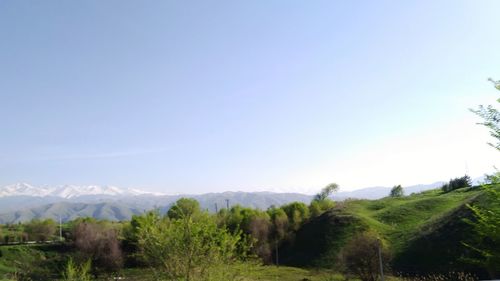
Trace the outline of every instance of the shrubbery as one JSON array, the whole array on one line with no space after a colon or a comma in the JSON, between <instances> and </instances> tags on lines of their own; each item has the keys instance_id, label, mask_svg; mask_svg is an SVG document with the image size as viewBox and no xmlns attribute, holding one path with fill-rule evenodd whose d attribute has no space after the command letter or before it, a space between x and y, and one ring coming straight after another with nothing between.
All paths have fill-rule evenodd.
<instances>
[{"instance_id":1,"label":"shrubbery","mask_svg":"<svg viewBox=\"0 0 500 281\"><path fill-rule=\"evenodd\" d=\"M472 182L469 176L465 175L465 176L459 178L451 179L448 183L444 184L441 188L444 192L449 192L460 188L471 187Z\"/></svg>"},{"instance_id":2,"label":"shrubbery","mask_svg":"<svg viewBox=\"0 0 500 281\"><path fill-rule=\"evenodd\" d=\"M381 257L383 266L387 271L390 259L389 251L375 235L371 233L362 233L355 237L345 245L341 252L340 257L341 264L345 267L344 269L347 274L351 274L363 281L374 281L379 280L380 274L380 259Z\"/></svg>"}]
</instances>

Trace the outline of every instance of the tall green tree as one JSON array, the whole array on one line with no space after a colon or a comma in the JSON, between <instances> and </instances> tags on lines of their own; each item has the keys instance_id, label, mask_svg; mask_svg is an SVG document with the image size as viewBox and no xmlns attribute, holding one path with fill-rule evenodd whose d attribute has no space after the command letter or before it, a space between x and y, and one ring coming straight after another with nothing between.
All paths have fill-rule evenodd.
<instances>
[{"instance_id":1,"label":"tall green tree","mask_svg":"<svg viewBox=\"0 0 500 281\"><path fill-rule=\"evenodd\" d=\"M325 200L335 192L338 191L339 187L338 184L334 183L331 183L324 187L319 193L315 195L314 200L321 201Z\"/></svg>"},{"instance_id":2,"label":"tall green tree","mask_svg":"<svg viewBox=\"0 0 500 281\"><path fill-rule=\"evenodd\" d=\"M392 188L389 195L391 197L403 197L404 195L404 191L401 185L397 185Z\"/></svg>"},{"instance_id":3,"label":"tall green tree","mask_svg":"<svg viewBox=\"0 0 500 281\"><path fill-rule=\"evenodd\" d=\"M288 218L288 222L289 228L293 231L294 231L298 230L303 223L308 219L309 219L310 214L307 205L301 202L292 202L281 207L286 214Z\"/></svg>"},{"instance_id":4,"label":"tall green tree","mask_svg":"<svg viewBox=\"0 0 500 281\"><path fill-rule=\"evenodd\" d=\"M500 272L500 192L491 186L488 186L485 191L487 196L487 208L482 207L475 205L467 205L472 211L474 216L474 220L465 220L473 226L474 233L469 242L464 242L465 245L479 255L469 259L474 263L481 265L486 269L492 279L498 277Z\"/></svg>"},{"instance_id":5,"label":"tall green tree","mask_svg":"<svg viewBox=\"0 0 500 281\"><path fill-rule=\"evenodd\" d=\"M338 191L339 187L336 183L331 183L323 188L318 194L316 194L310 204L309 209L311 217L315 217L320 215L321 214L325 211L334 207L334 201L329 198L334 192Z\"/></svg>"},{"instance_id":6,"label":"tall green tree","mask_svg":"<svg viewBox=\"0 0 500 281\"><path fill-rule=\"evenodd\" d=\"M484 186L486 197L486 207L482 207L477 205L468 205L474 216L474 220L467 220L472 226L475 233L472 237L471 241L463 243L475 252L479 257L471 259L475 262L480 264L486 268L491 278L497 277L500 270L500 193L498 190L498 185L488 185ZM481 106L476 110L471 110L482 117L484 122L480 124L489 128L491 135L496 139L496 143L489 144L497 150L500 150L500 113L497 109L490 105L485 107ZM498 171L497 174L490 177L492 183L499 183ZM495 89L500 90L500 81L495 81L490 78L489 80L494 83ZM500 103L500 98L496 101Z\"/></svg>"}]
</instances>

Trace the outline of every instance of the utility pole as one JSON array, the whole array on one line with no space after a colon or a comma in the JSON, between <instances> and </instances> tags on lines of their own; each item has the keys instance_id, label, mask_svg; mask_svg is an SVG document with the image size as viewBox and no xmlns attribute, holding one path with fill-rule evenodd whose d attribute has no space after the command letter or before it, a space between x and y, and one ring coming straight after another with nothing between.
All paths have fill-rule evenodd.
<instances>
[{"instance_id":1,"label":"utility pole","mask_svg":"<svg viewBox=\"0 0 500 281\"><path fill-rule=\"evenodd\" d=\"M62 242L62 222L61 215L59 215L59 241Z\"/></svg>"},{"instance_id":2,"label":"utility pole","mask_svg":"<svg viewBox=\"0 0 500 281\"><path fill-rule=\"evenodd\" d=\"M229 199L225 199L227 208L229 211Z\"/></svg>"},{"instance_id":3,"label":"utility pole","mask_svg":"<svg viewBox=\"0 0 500 281\"><path fill-rule=\"evenodd\" d=\"M382 243L379 239L378 247L378 251L379 263L380 269L381 281L384 281L383 263L382 259L381 246L382 248Z\"/></svg>"},{"instance_id":4,"label":"utility pole","mask_svg":"<svg viewBox=\"0 0 500 281\"><path fill-rule=\"evenodd\" d=\"M277 239L275 244L276 260L276 266L279 267L279 258L278 245L278 241Z\"/></svg>"},{"instance_id":5,"label":"utility pole","mask_svg":"<svg viewBox=\"0 0 500 281\"><path fill-rule=\"evenodd\" d=\"M216 202L215 205L215 212L218 213L218 206Z\"/></svg>"}]
</instances>

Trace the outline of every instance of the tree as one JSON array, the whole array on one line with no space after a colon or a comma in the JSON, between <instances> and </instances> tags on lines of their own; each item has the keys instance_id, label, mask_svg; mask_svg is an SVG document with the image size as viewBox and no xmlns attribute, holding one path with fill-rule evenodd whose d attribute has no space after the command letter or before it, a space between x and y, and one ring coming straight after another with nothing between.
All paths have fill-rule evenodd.
<instances>
[{"instance_id":1,"label":"tree","mask_svg":"<svg viewBox=\"0 0 500 281\"><path fill-rule=\"evenodd\" d=\"M123 260L122 252L118 238L118 230L106 224L97 222L81 222L76 224L72 232L73 233L75 246L81 254L84 260L91 260L92 263L96 272L101 271L116 271L122 266Z\"/></svg>"},{"instance_id":2,"label":"tree","mask_svg":"<svg viewBox=\"0 0 500 281\"><path fill-rule=\"evenodd\" d=\"M140 226L139 245L141 254L146 262L158 271L160 277L169 280L182 280L186 281L205 280L231 280L231 277L225 276L230 273L221 269L237 260L237 246L240 236L232 234L224 228L219 228L214 218L205 213L200 213L199 219L195 220L190 217L167 219L144 220L145 224Z\"/></svg>"},{"instance_id":3,"label":"tree","mask_svg":"<svg viewBox=\"0 0 500 281\"><path fill-rule=\"evenodd\" d=\"M141 215L133 215L129 223L124 226L122 234L123 236L122 247L125 253L129 254L127 257L127 263L135 266L138 265L144 265L143 260L141 260L141 256L136 254L139 250L140 228L149 225L157 224L160 220L164 219L168 220L168 217L161 218L158 208L154 210L149 211Z\"/></svg>"},{"instance_id":4,"label":"tree","mask_svg":"<svg viewBox=\"0 0 500 281\"><path fill-rule=\"evenodd\" d=\"M317 194L314 197L310 204L309 209L311 217L315 217L320 215L321 214L325 211L334 207L335 203L329 197L340 188L339 187L336 183L331 183L325 187Z\"/></svg>"},{"instance_id":5,"label":"tree","mask_svg":"<svg viewBox=\"0 0 500 281\"><path fill-rule=\"evenodd\" d=\"M201 213L199 202L194 199L188 198L182 198L178 200L177 200L175 204L168 210L167 214L170 219L175 219L188 218L193 217Z\"/></svg>"},{"instance_id":6,"label":"tree","mask_svg":"<svg viewBox=\"0 0 500 281\"><path fill-rule=\"evenodd\" d=\"M271 222L270 215L266 212L255 209L247 208L238 205L234 205L230 210L223 209L217 214L218 225L227 229L231 233L235 235L240 235L241 239L238 246L243 252L246 247L248 242L252 244L249 254L253 254L259 256L265 264L271 262L271 250L269 240L271 232Z\"/></svg>"},{"instance_id":7,"label":"tree","mask_svg":"<svg viewBox=\"0 0 500 281\"><path fill-rule=\"evenodd\" d=\"M479 124L484 126L488 128L492 137L496 139L496 143L488 143L493 147L498 150L500 150L500 114L499 110L495 108L491 105L486 106L480 105L477 110L471 109L471 111L481 117L485 121ZM495 81L489 77L489 80L494 84L496 89L500 90L500 81ZM500 97L496 102L500 103Z\"/></svg>"},{"instance_id":8,"label":"tree","mask_svg":"<svg viewBox=\"0 0 500 281\"><path fill-rule=\"evenodd\" d=\"M467 205L473 214L473 220L466 220L473 228L475 234L469 242L462 243L480 256L477 258L473 258L472 261L481 265L487 270L492 280L500 270L500 192L495 187L495 185L485 185L483 187L487 199L487 207L481 207L478 205ZM485 126L490 129L490 133L497 140L497 144L489 144L497 150L500 150L500 112L491 105L486 107L480 106L478 110L471 110L485 120L480 124ZM490 183L495 184L500 183L500 176L498 171L496 174L489 177ZM500 91L500 81L495 81L490 78L489 80L494 83L496 89ZM500 102L499 98L496 102Z\"/></svg>"},{"instance_id":9,"label":"tree","mask_svg":"<svg viewBox=\"0 0 500 281\"><path fill-rule=\"evenodd\" d=\"M288 217L289 227L294 231L298 230L303 223L309 218L309 211L308 206L301 202L292 202L281 207Z\"/></svg>"},{"instance_id":10,"label":"tree","mask_svg":"<svg viewBox=\"0 0 500 281\"><path fill-rule=\"evenodd\" d=\"M472 184L471 178L467 175L464 176L459 178L451 179L448 183L444 184L441 188L444 192L449 192L457 189L466 187L470 187Z\"/></svg>"},{"instance_id":11,"label":"tree","mask_svg":"<svg viewBox=\"0 0 500 281\"><path fill-rule=\"evenodd\" d=\"M328 199L329 196L335 192L338 191L339 187L336 183L333 183L329 184L320 191L321 192L315 195L314 200L318 201L322 201Z\"/></svg>"},{"instance_id":12,"label":"tree","mask_svg":"<svg viewBox=\"0 0 500 281\"><path fill-rule=\"evenodd\" d=\"M401 185L396 185L398 186L395 186L391 189L389 197L403 197L404 195L404 191Z\"/></svg>"},{"instance_id":13,"label":"tree","mask_svg":"<svg viewBox=\"0 0 500 281\"><path fill-rule=\"evenodd\" d=\"M263 213L259 213L251 217L248 229L250 236L254 239L253 244L252 250L255 254L261 258L264 263L269 264L271 261L271 249L269 241L269 238L271 230L271 225L269 215L264 212Z\"/></svg>"},{"instance_id":14,"label":"tree","mask_svg":"<svg viewBox=\"0 0 500 281\"><path fill-rule=\"evenodd\" d=\"M56 222L51 219L42 220L34 219L25 225L25 231L27 234L29 240L44 242L52 239L56 231Z\"/></svg>"},{"instance_id":15,"label":"tree","mask_svg":"<svg viewBox=\"0 0 500 281\"><path fill-rule=\"evenodd\" d=\"M465 219L473 228L475 235L472 236L470 242L464 242L464 245L471 249L476 253L479 254L479 257L470 259L475 263L482 265L487 271L493 280L496 276L497 272L500 272L500 192L492 186L486 186L485 190L488 200L487 204L489 208L482 208L476 205L468 205L469 209L473 212L474 220Z\"/></svg>"},{"instance_id":16,"label":"tree","mask_svg":"<svg viewBox=\"0 0 500 281\"><path fill-rule=\"evenodd\" d=\"M287 235L288 223L288 218L286 214L282 208L270 207L267 212L271 219L272 225L271 238L274 244L275 256L275 264L279 266L279 247L281 242L285 239Z\"/></svg>"},{"instance_id":17,"label":"tree","mask_svg":"<svg viewBox=\"0 0 500 281\"><path fill-rule=\"evenodd\" d=\"M353 274L363 281L375 281L379 280L380 267L379 252L384 267L387 267L389 263L390 257L388 250L383 245L379 239L373 233L363 233L358 235L345 245L341 252L340 256L341 262L345 268L346 273Z\"/></svg>"}]
</instances>

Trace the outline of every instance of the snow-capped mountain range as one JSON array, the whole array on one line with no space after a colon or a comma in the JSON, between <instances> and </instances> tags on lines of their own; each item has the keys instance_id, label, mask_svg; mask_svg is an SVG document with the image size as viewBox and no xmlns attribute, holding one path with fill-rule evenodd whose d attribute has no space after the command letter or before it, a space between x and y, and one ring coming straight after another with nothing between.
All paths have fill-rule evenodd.
<instances>
[{"instance_id":1,"label":"snow-capped mountain range","mask_svg":"<svg viewBox=\"0 0 500 281\"><path fill-rule=\"evenodd\" d=\"M56 197L68 199L84 196L98 195L119 196L157 195L163 195L156 193L148 192L136 189L128 189L111 186L87 185L89 186L73 185L49 186L36 186L25 183L17 183L10 185L0 187L0 197L19 196L53 197Z\"/></svg>"}]
</instances>

